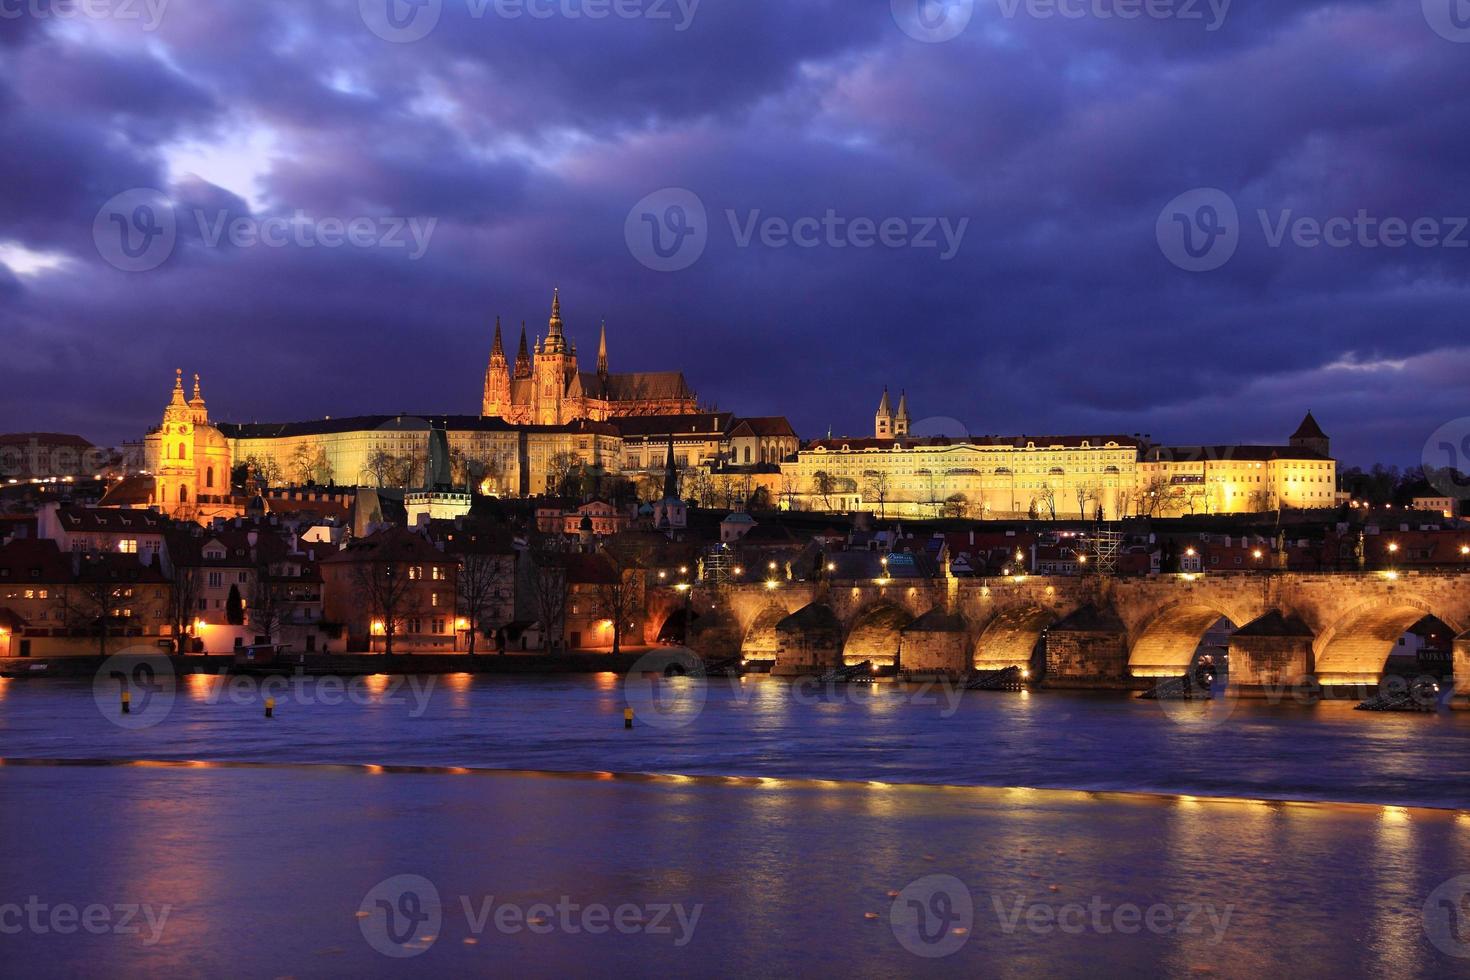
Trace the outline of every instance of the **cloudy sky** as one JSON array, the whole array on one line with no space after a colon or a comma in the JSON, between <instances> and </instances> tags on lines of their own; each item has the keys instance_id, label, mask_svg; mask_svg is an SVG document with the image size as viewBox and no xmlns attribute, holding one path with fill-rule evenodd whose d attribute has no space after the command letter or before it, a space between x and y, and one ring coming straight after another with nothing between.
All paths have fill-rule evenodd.
<instances>
[{"instance_id":1,"label":"cloudy sky","mask_svg":"<svg viewBox=\"0 0 1470 980\"><path fill-rule=\"evenodd\" d=\"M112 444L157 421L177 366L201 374L216 418L269 421L375 412L475 412L495 316L544 332L552 286L560 286L569 332L590 364L605 316L614 370L682 368L707 402L745 414L788 414L803 436L866 431L883 386L908 389L915 416L980 433L1147 432L1164 441L1281 441L1312 408L1346 461L1412 463L1434 429L1470 413L1470 180L1470 1L1458 0L948 0L157 0L0 0L0 431L63 430Z\"/></svg>"}]
</instances>

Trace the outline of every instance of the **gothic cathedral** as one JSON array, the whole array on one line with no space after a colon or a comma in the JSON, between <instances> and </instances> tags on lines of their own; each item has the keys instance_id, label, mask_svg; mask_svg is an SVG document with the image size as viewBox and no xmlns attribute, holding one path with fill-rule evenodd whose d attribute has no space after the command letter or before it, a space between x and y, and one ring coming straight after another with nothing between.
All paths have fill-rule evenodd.
<instances>
[{"instance_id":1,"label":"gothic cathedral","mask_svg":"<svg viewBox=\"0 0 1470 980\"><path fill-rule=\"evenodd\" d=\"M547 335L534 344L534 354L528 351L526 331L523 322L518 353L513 368L505 354L500 320L497 316L493 345L484 385L482 415L522 425L560 426L581 420L603 421L617 417L695 414L698 403L681 372L609 373L606 327L604 323L595 373L579 371L576 346L566 339L558 292L554 293Z\"/></svg>"}]
</instances>

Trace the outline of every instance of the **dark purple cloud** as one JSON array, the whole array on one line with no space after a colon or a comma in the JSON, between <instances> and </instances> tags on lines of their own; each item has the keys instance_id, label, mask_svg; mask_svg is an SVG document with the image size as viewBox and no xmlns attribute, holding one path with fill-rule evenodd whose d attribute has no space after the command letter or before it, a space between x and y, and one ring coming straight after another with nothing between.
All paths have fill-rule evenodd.
<instances>
[{"instance_id":1,"label":"dark purple cloud","mask_svg":"<svg viewBox=\"0 0 1470 980\"><path fill-rule=\"evenodd\" d=\"M916 414L957 418L977 433L1112 430L1181 441L1281 439L1311 407L1349 461L1413 462L1430 431L1465 412L1470 346L1464 335L1469 249L1273 246L1274 222L1356 215L1438 220L1470 215L1470 49L1431 30L1420 0L1235 0L1217 31L1187 20L1028 17L1026 0L978 0L968 29L944 44L907 37L883 0L702 0L684 31L673 20L500 17L470 0L444 0L438 27L416 43L388 43L365 26L356 0L306 4L284 0L175 2L154 32L133 21L25 16L0 21L0 318L10 363L0 395L0 429L72 429L102 442L134 437L158 417L176 365L201 372L214 414L243 421L382 411L474 411L494 315L543 330L551 285L561 286L570 332L591 359L599 320L606 316L616 368L683 367L704 397L736 412L789 414L804 435L867 429L882 385L908 388ZM821 218L830 211L843 219L968 221L958 254L944 261L941 249L742 246L730 220ZM711 231L703 257L681 272L653 272L630 255L623 228L635 201L667 187L689 188L706 206ZM172 196L178 243L159 268L130 274L105 263L93 240L93 219L114 194L152 186ZM1240 212L1240 247L1223 268L1194 274L1171 265L1154 231L1164 205L1199 186L1225 190ZM395 248L210 241L232 220L319 229L324 219L434 219L422 259Z\"/></svg>"}]
</instances>

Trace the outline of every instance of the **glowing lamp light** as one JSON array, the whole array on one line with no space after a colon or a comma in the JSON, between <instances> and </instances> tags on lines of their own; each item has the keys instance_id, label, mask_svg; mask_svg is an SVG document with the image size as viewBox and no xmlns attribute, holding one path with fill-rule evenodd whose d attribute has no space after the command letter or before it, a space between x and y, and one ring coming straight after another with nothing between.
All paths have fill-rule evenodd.
<instances>
[{"instance_id":1,"label":"glowing lamp light","mask_svg":"<svg viewBox=\"0 0 1470 980\"><path fill-rule=\"evenodd\" d=\"M766 580L765 586L767 590L774 590L779 587L779 583L774 580Z\"/></svg>"},{"instance_id":2,"label":"glowing lamp light","mask_svg":"<svg viewBox=\"0 0 1470 980\"><path fill-rule=\"evenodd\" d=\"M1392 581L1397 580L1399 576L1397 572L1391 570L1384 573L1385 579Z\"/></svg>"},{"instance_id":3,"label":"glowing lamp light","mask_svg":"<svg viewBox=\"0 0 1470 980\"><path fill-rule=\"evenodd\" d=\"M206 628L207 624L203 619L197 619L193 624L195 632L201 632Z\"/></svg>"},{"instance_id":4,"label":"glowing lamp light","mask_svg":"<svg viewBox=\"0 0 1470 980\"><path fill-rule=\"evenodd\" d=\"M743 576L744 572L744 568L740 566L736 566L733 570L733 574L737 576Z\"/></svg>"},{"instance_id":5,"label":"glowing lamp light","mask_svg":"<svg viewBox=\"0 0 1470 980\"><path fill-rule=\"evenodd\" d=\"M469 622L467 618L463 617L459 617L456 621L456 628L459 630L465 630L469 629Z\"/></svg>"},{"instance_id":6,"label":"glowing lamp light","mask_svg":"<svg viewBox=\"0 0 1470 980\"><path fill-rule=\"evenodd\" d=\"M379 620L371 622L371 632L375 635L381 636L386 634L386 626L384 622Z\"/></svg>"},{"instance_id":7,"label":"glowing lamp light","mask_svg":"<svg viewBox=\"0 0 1470 980\"><path fill-rule=\"evenodd\" d=\"M827 571L831 572L835 571L837 566L834 562L829 562L827 565ZM1467 551L1470 551L1468 548Z\"/></svg>"},{"instance_id":8,"label":"glowing lamp light","mask_svg":"<svg viewBox=\"0 0 1470 980\"><path fill-rule=\"evenodd\" d=\"M1388 546L1388 551L1391 553L1397 553L1399 549L1399 546L1397 542L1391 542Z\"/></svg>"},{"instance_id":9,"label":"glowing lamp light","mask_svg":"<svg viewBox=\"0 0 1470 980\"><path fill-rule=\"evenodd\" d=\"M778 566L777 562L771 561L768 565L769 570L773 571L777 570Z\"/></svg>"},{"instance_id":10,"label":"glowing lamp light","mask_svg":"<svg viewBox=\"0 0 1470 980\"><path fill-rule=\"evenodd\" d=\"M675 586L676 592L685 593L689 591L692 587L687 583L680 583Z\"/></svg>"},{"instance_id":11,"label":"glowing lamp light","mask_svg":"<svg viewBox=\"0 0 1470 980\"><path fill-rule=\"evenodd\" d=\"M1194 557L1198 554L1194 547L1190 547L1186 549L1186 555L1190 557Z\"/></svg>"},{"instance_id":12,"label":"glowing lamp light","mask_svg":"<svg viewBox=\"0 0 1470 980\"><path fill-rule=\"evenodd\" d=\"M1258 560L1262 559L1263 553L1261 549L1255 549L1252 554L1255 559Z\"/></svg>"},{"instance_id":13,"label":"glowing lamp light","mask_svg":"<svg viewBox=\"0 0 1470 980\"><path fill-rule=\"evenodd\" d=\"M1460 548L1460 554L1463 556L1470 556L1470 545L1462 545Z\"/></svg>"}]
</instances>

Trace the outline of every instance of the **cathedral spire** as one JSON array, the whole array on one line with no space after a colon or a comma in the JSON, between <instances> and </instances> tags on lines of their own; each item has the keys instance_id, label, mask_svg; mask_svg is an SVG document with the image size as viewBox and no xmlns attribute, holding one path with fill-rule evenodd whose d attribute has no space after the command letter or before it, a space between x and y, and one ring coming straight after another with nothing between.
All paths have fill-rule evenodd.
<instances>
[{"instance_id":1,"label":"cathedral spire","mask_svg":"<svg viewBox=\"0 0 1470 980\"><path fill-rule=\"evenodd\" d=\"M519 347L514 374L514 378L528 378L532 376L532 364L528 350L526 324L523 320L521 328Z\"/></svg>"},{"instance_id":2,"label":"cathedral spire","mask_svg":"<svg viewBox=\"0 0 1470 980\"><path fill-rule=\"evenodd\" d=\"M554 293L548 332L544 346L547 353L564 353L566 349L566 343L563 330L563 322L558 290L554 288Z\"/></svg>"},{"instance_id":3,"label":"cathedral spire","mask_svg":"<svg viewBox=\"0 0 1470 980\"><path fill-rule=\"evenodd\" d=\"M601 332L597 365L597 374L605 380L609 373L606 330L605 318L601 326Z\"/></svg>"},{"instance_id":4,"label":"cathedral spire","mask_svg":"<svg viewBox=\"0 0 1470 980\"><path fill-rule=\"evenodd\" d=\"M497 315L491 356L494 358L498 357L503 359L504 353L502 336L501 317Z\"/></svg>"}]
</instances>

